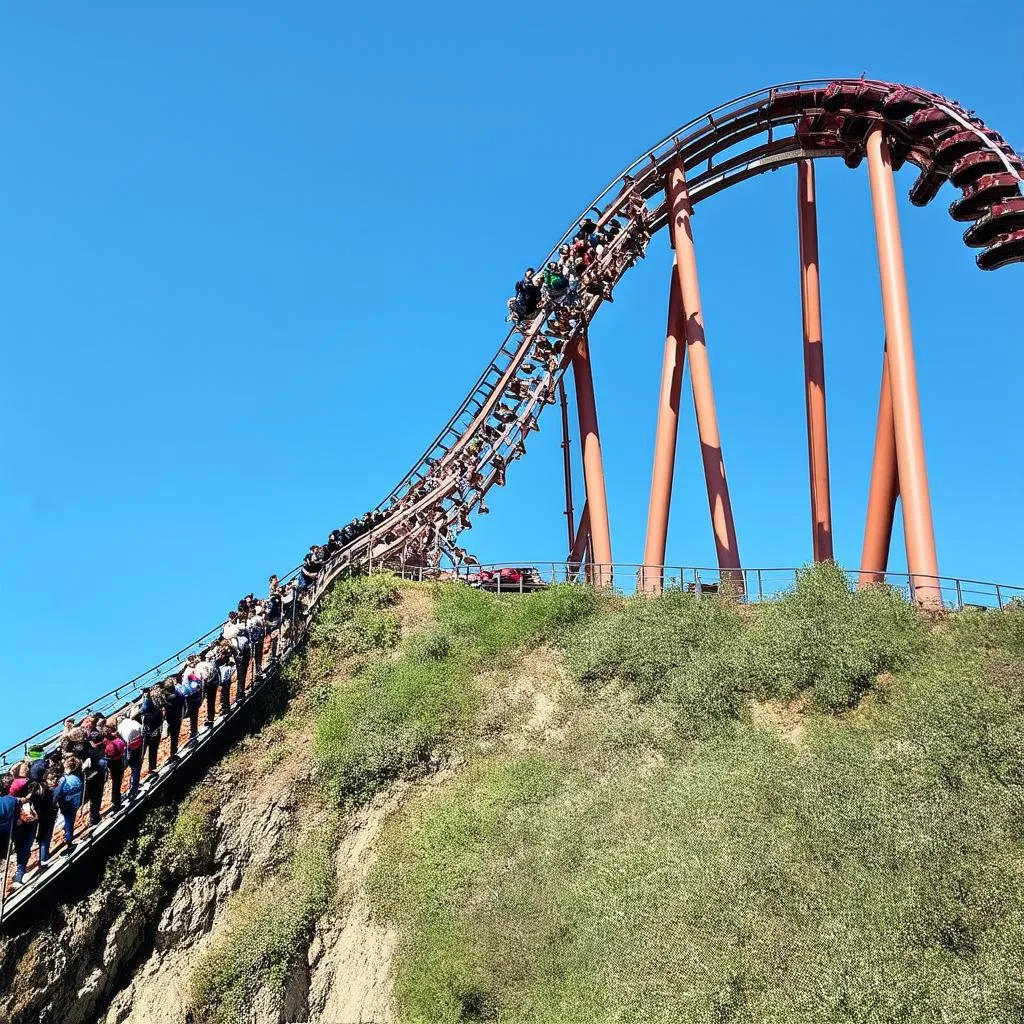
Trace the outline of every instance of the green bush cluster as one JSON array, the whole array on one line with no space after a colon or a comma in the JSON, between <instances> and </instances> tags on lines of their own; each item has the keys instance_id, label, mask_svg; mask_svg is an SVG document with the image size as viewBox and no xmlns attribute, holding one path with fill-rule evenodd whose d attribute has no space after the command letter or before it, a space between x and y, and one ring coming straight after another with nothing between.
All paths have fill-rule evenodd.
<instances>
[{"instance_id":1,"label":"green bush cluster","mask_svg":"<svg viewBox=\"0 0 1024 1024\"><path fill-rule=\"evenodd\" d=\"M841 569L828 563L800 572L794 588L776 600L742 611L735 602L669 590L660 598L636 597L620 613L591 620L568 643L568 661L577 678L588 685L616 679L629 686L642 701L663 696L681 729L700 736L735 718L744 700L751 696L789 699L808 689L819 706L834 710L851 707L877 674L909 665L923 644L924 630L915 610L893 589L878 587L852 592Z\"/></svg>"},{"instance_id":2,"label":"green bush cluster","mask_svg":"<svg viewBox=\"0 0 1024 1024\"><path fill-rule=\"evenodd\" d=\"M302 837L284 869L272 878L239 891L227 911L227 923L222 934L204 951L193 965L189 977L189 997L192 1019L224 1024L238 1024L249 1019L253 997L264 987L279 994L307 948L316 921L328 910L335 888L333 853L338 837L338 823L334 820Z\"/></svg>"},{"instance_id":3,"label":"green bush cluster","mask_svg":"<svg viewBox=\"0 0 1024 1024\"><path fill-rule=\"evenodd\" d=\"M185 879L202 871L212 856L216 834L215 823L219 805L216 789L201 785L175 810L170 807L157 808L148 814L138 833L127 841L123 848L106 866L103 883L104 890L116 894L116 901L123 913L141 913L148 916L154 915L174 888Z\"/></svg>"},{"instance_id":4,"label":"green bush cluster","mask_svg":"<svg viewBox=\"0 0 1024 1024\"><path fill-rule=\"evenodd\" d=\"M347 577L334 584L319 607L300 661L296 662L294 670L308 682L323 679L335 670L339 661L348 656L392 648L397 644L400 634L399 619L391 609L397 600L398 586L395 577L386 574Z\"/></svg>"},{"instance_id":5,"label":"green bush cluster","mask_svg":"<svg viewBox=\"0 0 1024 1024\"><path fill-rule=\"evenodd\" d=\"M342 805L364 801L383 785L427 760L445 739L461 732L472 722L478 696L472 682L473 673L486 666L500 664L515 656L525 645L551 639L593 611L597 599L589 588L555 587L538 593L504 598L452 584L437 588L437 626L405 641L398 658L365 668L352 682L331 694L318 719L314 754L333 799Z\"/></svg>"},{"instance_id":6,"label":"green bush cluster","mask_svg":"<svg viewBox=\"0 0 1024 1024\"><path fill-rule=\"evenodd\" d=\"M524 756L493 756L471 763L453 787L437 790L391 823L370 885L377 908L400 930L395 972L402 1020L448 1022L477 1020L780 1024L854 1022L978 1024L1024 1019L1024 668L1024 610L951 617L928 635L888 591L844 597L830 572L819 571L771 609L763 621L674 594L661 602L636 602L610 620L586 622L571 651L578 676L592 683L615 677L646 698L630 711L635 745L619 747L609 729L582 730ZM677 678L696 680L718 644L747 649L752 638L770 654L744 692L792 693L803 686L828 691L799 746L744 720L655 758L664 718L678 707ZM853 716L826 713L849 702L866 676L882 670L895 672ZM622 716L613 690L594 692L595 709ZM818 624L816 630L798 631L790 616Z\"/></svg>"}]
</instances>

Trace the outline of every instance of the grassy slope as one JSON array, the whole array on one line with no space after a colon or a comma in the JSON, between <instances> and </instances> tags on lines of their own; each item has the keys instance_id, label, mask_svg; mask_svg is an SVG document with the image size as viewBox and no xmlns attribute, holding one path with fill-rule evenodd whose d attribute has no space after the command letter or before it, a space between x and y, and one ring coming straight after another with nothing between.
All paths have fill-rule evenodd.
<instances>
[{"instance_id":1,"label":"grassy slope","mask_svg":"<svg viewBox=\"0 0 1024 1024\"><path fill-rule=\"evenodd\" d=\"M444 737L460 737L469 760L452 781L414 801L393 825L372 882L377 905L401 930L396 986L408 1021L676 1021L680 1022L1007 1021L1024 1019L1024 833L1024 611L966 614L930 627L884 590L849 595L840 574L826 567L807 574L793 596L754 612L677 594L620 605L569 589L500 600L458 588L440 590L437 629L326 705L316 747L335 799L353 802L424 759ZM480 701L472 676L483 667L515 670L525 648L542 641L561 644L573 682L558 685L563 727L526 747L483 748L473 737ZM757 723L750 701L798 702L807 727L795 744Z\"/></svg>"},{"instance_id":2,"label":"grassy slope","mask_svg":"<svg viewBox=\"0 0 1024 1024\"><path fill-rule=\"evenodd\" d=\"M509 606L489 602L460 587L445 590L438 609L438 624L401 640L400 583L385 575L347 580L337 584L318 614L304 651L287 669L293 700L289 713L263 731L269 747L251 771L277 771L282 762L307 761L312 747L316 784L307 791L300 815L301 833L285 839L280 870L271 876L249 879L230 900L217 935L189 972L192 1019L232 1024L247 1020L252 1000L262 988L283 992L289 974L306 952L316 920L329 910L335 898L333 853L342 830L338 811L357 805L398 777L419 772L451 742L471 734L479 701L473 674L553 635L590 613L597 603L593 593L581 588L566 588ZM431 592L431 588L407 585L405 589Z\"/></svg>"}]
</instances>

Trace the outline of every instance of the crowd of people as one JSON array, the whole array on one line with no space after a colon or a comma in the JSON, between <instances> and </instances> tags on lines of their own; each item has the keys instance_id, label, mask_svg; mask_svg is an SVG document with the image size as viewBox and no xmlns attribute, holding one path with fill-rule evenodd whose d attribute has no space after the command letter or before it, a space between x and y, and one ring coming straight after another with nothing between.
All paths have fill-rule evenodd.
<instances>
[{"instance_id":1,"label":"crowd of people","mask_svg":"<svg viewBox=\"0 0 1024 1024\"><path fill-rule=\"evenodd\" d=\"M263 676L264 661L276 664L282 639L291 644L301 629L304 598L298 582L281 586L277 576L270 576L267 596L258 600L252 593L241 599L228 616L218 639L191 655L162 680L141 686L137 700L113 714L88 712L78 721L68 717L57 740L30 746L24 758L7 769L0 779L0 856L16 859L12 887L22 887L34 848L41 871L51 862L51 849L60 845L60 856L70 856L82 827L96 827L132 803L163 764L176 762L182 749L196 744L202 733L246 700L248 689ZM63 829L53 841L59 816Z\"/></svg>"},{"instance_id":2,"label":"crowd of people","mask_svg":"<svg viewBox=\"0 0 1024 1024\"><path fill-rule=\"evenodd\" d=\"M547 326L550 334L565 335L567 318L578 311L585 296L599 296L606 301L613 302L612 285L626 267L643 256L649 237L647 209L637 193L630 191L625 207L630 219L625 229L615 215L599 223L589 218L582 220L573 238L559 247L557 259L548 261L542 269L527 268L508 301L508 318L519 330L525 330L541 312L553 314Z\"/></svg>"}]
</instances>

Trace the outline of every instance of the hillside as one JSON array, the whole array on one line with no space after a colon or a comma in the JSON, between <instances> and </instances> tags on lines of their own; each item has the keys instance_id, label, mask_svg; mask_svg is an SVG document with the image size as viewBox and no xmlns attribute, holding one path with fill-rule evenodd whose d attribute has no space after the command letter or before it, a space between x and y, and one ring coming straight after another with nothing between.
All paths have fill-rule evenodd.
<instances>
[{"instance_id":1,"label":"hillside","mask_svg":"<svg viewBox=\"0 0 1024 1024\"><path fill-rule=\"evenodd\" d=\"M887 590L849 593L839 570L826 565L804 574L794 594L756 608L678 594L627 601L574 586L501 599L454 585L406 585L380 575L338 584L280 693L243 742L176 806L156 811L91 893L0 946L3 1020L81 1022L473 1021L874 1022L997 1022L1024 1019L1024 608L924 619Z\"/></svg>"}]
</instances>

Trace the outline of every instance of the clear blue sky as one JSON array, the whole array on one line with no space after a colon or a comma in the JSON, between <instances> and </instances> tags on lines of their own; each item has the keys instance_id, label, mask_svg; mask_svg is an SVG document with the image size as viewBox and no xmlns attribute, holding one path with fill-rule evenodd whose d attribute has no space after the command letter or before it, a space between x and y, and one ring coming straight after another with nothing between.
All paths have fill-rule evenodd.
<instances>
[{"instance_id":1,"label":"clear blue sky","mask_svg":"<svg viewBox=\"0 0 1024 1024\"><path fill-rule=\"evenodd\" d=\"M239 596L296 563L309 543L379 501L444 421L503 336L504 300L516 275L542 255L586 200L638 152L689 116L750 89L797 78L861 74L919 84L961 100L1023 149L1021 5L1004 6L979 46L963 4L667 4L643 9L603 2L525 5L158 2L7 5L0 48L0 262L5 411L0 456L6 498L0 510L4 576L1 745L130 676L220 619ZM941 571L1022 584L1020 411L1022 266L983 275L946 212L951 190L922 212L904 200L915 171L898 175ZM809 558L793 168L756 179L699 207L695 225L711 360L744 564L796 564ZM819 163L822 277L837 556L857 563L878 392L882 325L866 171ZM593 326L594 361L617 559L641 558L670 252L663 234ZM551 559L565 554L556 413L466 539L482 559ZM714 558L690 405L684 409L668 560L709 565Z\"/></svg>"}]
</instances>

